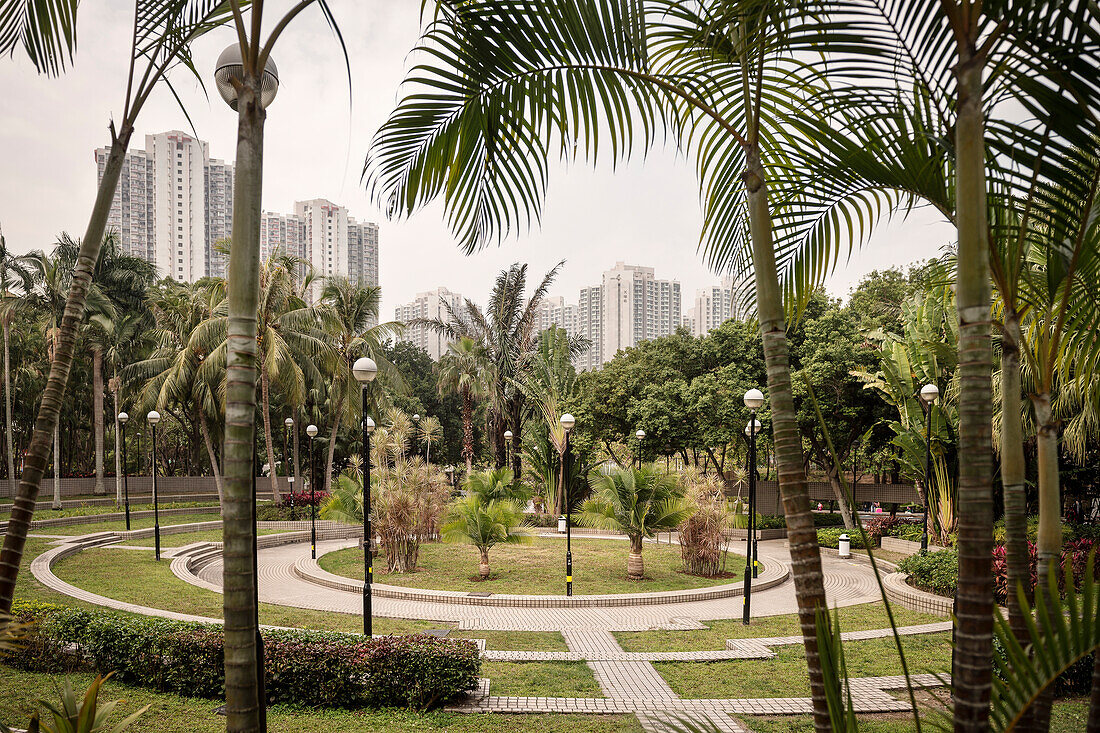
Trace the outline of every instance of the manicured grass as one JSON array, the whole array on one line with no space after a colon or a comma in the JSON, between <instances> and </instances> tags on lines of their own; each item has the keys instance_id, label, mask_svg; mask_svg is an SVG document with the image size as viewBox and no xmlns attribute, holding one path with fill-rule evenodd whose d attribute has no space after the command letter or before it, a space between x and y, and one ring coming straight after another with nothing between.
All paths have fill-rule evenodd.
<instances>
[{"instance_id":1,"label":"manicured grass","mask_svg":"<svg viewBox=\"0 0 1100 733\"><path fill-rule=\"evenodd\" d=\"M98 505L85 505L73 507L67 507L60 510L55 510L47 508L36 511L34 519L40 520L79 516L89 516L103 514L119 513L124 511L123 506L117 506L113 503ZM169 509L211 507L218 506L219 502L215 501L203 502L178 502L160 501L160 510ZM155 508L152 503L131 503L131 512L143 511L147 510L151 511ZM39 500L49 500L50 496L44 493L39 495ZM0 503L11 503L10 499L4 500L0 499ZM111 497L115 496L112 490Z\"/></svg>"},{"instance_id":2,"label":"manicured grass","mask_svg":"<svg viewBox=\"0 0 1100 733\"><path fill-rule=\"evenodd\" d=\"M538 715L467 715L456 713L415 713L402 710L359 711L298 709L279 704L268 710L268 730L272 733L330 733L334 731L372 731L376 733L419 733L423 731L439 731L443 733L592 733L640 733L642 729L634 716ZM226 719L213 713L218 701L180 697L132 687L111 680L104 686L100 701L126 700L116 708L110 722L116 722L148 703L153 706L131 730L163 733L223 733ZM0 721L10 726L24 727L38 697L54 698L54 678L48 675L20 672L0 665L0 689L6 691L0 697ZM92 675L76 674L70 676L75 688L82 691L92 679Z\"/></svg>"},{"instance_id":3,"label":"manicured grass","mask_svg":"<svg viewBox=\"0 0 1100 733\"><path fill-rule=\"evenodd\" d=\"M564 570L565 540L557 538L536 538L531 545L499 545L490 551L490 561L493 573L487 581L477 578L478 552L469 545L430 543L421 545L418 572L402 574L379 574L378 567L384 567L384 559L375 560L376 581L389 584L429 589L516 594L563 595L565 587ZM743 572L744 558L730 554L727 564L731 577L707 578L683 574L679 547L646 543L643 552L647 580L637 582L626 577L626 563L629 546L625 540L573 538L573 593L580 595L666 591L738 582ZM335 574L358 579L363 577L362 549L349 548L324 555L318 560L324 569Z\"/></svg>"},{"instance_id":4,"label":"manicured grass","mask_svg":"<svg viewBox=\"0 0 1100 733\"><path fill-rule=\"evenodd\" d=\"M220 529L206 530L175 534L161 534L161 547L180 547L198 542L221 542L223 537L222 530ZM153 537L123 541L115 546L136 546L153 548L155 544ZM282 533L290 530L260 528L257 535L266 535Z\"/></svg>"},{"instance_id":5,"label":"manicured grass","mask_svg":"<svg viewBox=\"0 0 1100 733\"><path fill-rule=\"evenodd\" d=\"M82 524L44 527L31 530L31 534L62 535L74 536L111 531L126 531L125 519ZM221 520L220 513L207 513L191 514L170 514L161 516L161 526L216 521ZM131 517L131 529L153 528L154 524L154 517L150 515L145 517Z\"/></svg>"},{"instance_id":6,"label":"manicured grass","mask_svg":"<svg viewBox=\"0 0 1100 733\"><path fill-rule=\"evenodd\" d=\"M1088 711L1088 699L1074 699L1054 702L1051 719L1051 733L1079 733L1085 729ZM813 719L808 716L784 716L782 717L746 717L745 721L750 724L754 733L814 733ZM887 715L859 715L860 733L911 733L915 728L912 716L903 714L891 714ZM922 713L922 721L927 722L934 720L932 716Z\"/></svg>"},{"instance_id":7,"label":"manicured grass","mask_svg":"<svg viewBox=\"0 0 1100 733\"><path fill-rule=\"evenodd\" d=\"M475 630L477 631L452 631L447 638L486 639L486 649L499 650L524 651L569 651L560 632L505 631Z\"/></svg>"},{"instance_id":8,"label":"manicured grass","mask_svg":"<svg viewBox=\"0 0 1100 733\"><path fill-rule=\"evenodd\" d=\"M60 578L82 589L121 601L177 612L217 618L222 618L222 597L219 593L192 585L172 575L169 560L156 561L150 553L99 548L84 551L64 559L54 565L54 572ZM362 627L361 617L357 615L316 611L262 603L260 607L261 624L351 632L360 632ZM373 631L377 634L413 633L427 629L450 625L429 621L375 618Z\"/></svg>"},{"instance_id":9,"label":"manicured grass","mask_svg":"<svg viewBox=\"0 0 1100 733\"><path fill-rule=\"evenodd\" d=\"M777 657L767 660L735 660L705 663L660 662L654 664L658 671L682 698L698 698L808 697L810 695L804 649L799 646L776 647ZM893 639L874 639L843 643L849 677L887 676L901 674L901 669ZM903 637L903 644L910 673L945 672L949 670L951 653L950 633Z\"/></svg>"},{"instance_id":10,"label":"manicured grass","mask_svg":"<svg viewBox=\"0 0 1100 733\"><path fill-rule=\"evenodd\" d=\"M688 651L724 649L726 639L789 636L801 635L797 615L788 615L752 618L749 626L743 625L739 619L708 621L706 630L625 632L614 633L620 644L626 651ZM884 605L880 603L870 603L839 608L842 631L857 631L889 627ZM899 627L949 620L945 617L912 611L892 603L893 618ZM737 597L730 600L738 610L742 601Z\"/></svg>"},{"instance_id":11,"label":"manicured grass","mask_svg":"<svg viewBox=\"0 0 1100 733\"><path fill-rule=\"evenodd\" d=\"M588 665L582 662L507 662L483 661L480 676L490 678L490 694L494 696L584 697L604 697Z\"/></svg>"}]
</instances>

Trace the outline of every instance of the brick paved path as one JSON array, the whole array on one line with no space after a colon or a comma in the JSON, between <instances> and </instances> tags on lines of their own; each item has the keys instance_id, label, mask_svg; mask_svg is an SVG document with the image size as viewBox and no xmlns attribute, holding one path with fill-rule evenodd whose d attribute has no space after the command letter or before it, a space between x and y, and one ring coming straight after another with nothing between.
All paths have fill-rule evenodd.
<instances>
[{"instance_id":1,"label":"brick paved path","mask_svg":"<svg viewBox=\"0 0 1100 733\"><path fill-rule=\"evenodd\" d=\"M741 617L743 599L737 597L703 601L628 607L562 608L524 608L520 614L514 608L471 606L375 597L372 608L377 616L431 620L456 624L463 629L554 631L568 629L627 631L659 629L685 630L702 628L701 621ZM297 577L293 571L296 560L309 554L309 546L299 544L263 549L259 551L260 601L270 603L326 611L360 613L362 606L360 593L324 588ZM846 606L880 600L879 593L870 569L864 564L822 555L829 605ZM754 617L795 613L797 609L792 582L752 595L752 613ZM789 554L783 540L760 542L759 551L762 559L789 564ZM199 579L213 586L221 585L221 562L216 561L199 571ZM336 540L318 543L318 555L351 546L354 542ZM583 578L582 569L575 574Z\"/></svg>"}]
</instances>

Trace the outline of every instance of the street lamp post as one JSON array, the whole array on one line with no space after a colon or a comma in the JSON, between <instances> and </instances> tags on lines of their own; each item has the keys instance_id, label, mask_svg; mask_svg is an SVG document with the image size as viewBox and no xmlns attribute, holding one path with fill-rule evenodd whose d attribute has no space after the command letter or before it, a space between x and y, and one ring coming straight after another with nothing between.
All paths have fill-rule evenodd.
<instances>
[{"instance_id":1,"label":"street lamp post","mask_svg":"<svg viewBox=\"0 0 1100 733\"><path fill-rule=\"evenodd\" d=\"M306 433L309 438L310 486L311 492L311 558L316 560L316 499L315 484L316 480L315 469L315 449L314 440L318 433L317 425L311 424L306 427Z\"/></svg>"},{"instance_id":2,"label":"street lamp post","mask_svg":"<svg viewBox=\"0 0 1100 733\"><path fill-rule=\"evenodd\" d=\"M154 528L155 550L155 560L159 561L161 557L161 545L159 519L159 503L157 481L157 452L156 427L161 418L160 413L154 410L147 413L147 420L151 427L152 453L152 494L154 506Z\"/></svg>"},{"instance_id":3,"label":"street lamp post","mask_svg":"<svg viewBox=\"0 0 1100 733\"><path fill-rule=\"evenodd\" d=\"M452 495L454 492L454 474L455 470L453 466L449 465L444 469L448 477L448 482L451 489Z\"/></svg>"},{"instance_id":4,"label":"street lamp post","mask_svg":"<svg viewBox=\"0 0 1100 733\"><path fill-rule=\"evenodd\" d=\"M756 417L756 412L764 403L764 394L759 390L754 388L747 391L744 396L744 405L750 409L750 419L746 429L749 440L750 455L749 460L749 511L748 534L746 545L747 562L744 578L743 624L748 625L750 621L752 578L757 577L756 506L756 461L755 438L760 429L760 424Z\"/></svg>"},{"instance_id":5,"label":"street lamp post","mask_svg":"<svg viewBox=\"0 0 1100 733\"><path fill-rule=\"evenodd\" d=\"M510 467L512 463L512 447L513 433L509 430L504 431L504 438L506 446L506 467Z\"/></svg>"},{"instance_id":6,"label":"street lamp post","mask_svg":"<svg viewBox=\"0 0 1100 733\"><path fill-rule=\"evenodd\" d=\"M118 414L117 418L121 426L122 467L123 475L124 499L126 530L131 531L130 506L128 492L128 472L126 464L126 426L129 416L125 411Z\"/></svg>"},{"instance_id":7,"label":"street lamp post","mask_svg":"<svg viewBox=\"0 0 1100 733\"><path fill-rule=\"evenodd\" d=\"M638 443L638 453L637 462L639 470L642 466L642 452L643 442L646 436L645 430L639 429L635 433Z\"/></svg>"},{"instance_id":8,"label":"street lamp post","mask_svg":"<svg viewBox=\"0 0 1100 733\"><path fill-rule=\"evenodd\" d=\"M931 475L932 471L931 444L932 407L939 395L939 388L934 384L929 383L923 386L920 391L920 399L926 413L926 448L924 480L924 517L921 541L921 550L926 551L928 547L929 523L929 496L931 488Z\"/></svg>"},{"instance_id":9,"label":"street lamp post","mask_svg":"<svg viewBox=\"0 0 1100 733\"><path fill-rule=\"evenodd\" d=\"M419 445L420 441L419 436L417 435L420 419L420 413L415 413L412 417L414 425L413 437L414 447L414 455L419 455L420 451Z\"/></svg>"},{"instance_id":10,"label":"street lamp post","mask_svg":"<svg viewBox=\"0 0 1100 733\"><path fill-rule=\"evenodd\" d=\"M284 459L286 463L286 474L288 478L289 490L291 494L295 493L293 464L290 451L290 437L294 424L294 419L288 416L284 421L285 430L284 437Z\"/></svg>"},{"instance_id":11,"label":"street lamp post","mask_svg":"<svg viewBox=\"0 0 1100 733\"><path fill-rule=\"evenodd\" d=\"M377 364L369 357L361 357L355 361L352 369L354 377L361 384L362 410L362 425L364 452L363 508L364 536L363 540L364 552L363 624L365 637L372 637L371 595L373 574L372 562L371 501L370 470L371 466L370 445L370 436L376 426L368 414L369 398L369 385L377 375Z\"/></svg>"},{"instance_id":12,"label":"street lamp post","mask_svg":"<svg viewBox=\"0 0 1100 733\"><path fill-rule=\"evenodd\" d=\"M573 580L571 546L571 512L569 491L570 487L565 475L565 458L570 449L570 435L575 423L575 419L571 414L567 413L561 416L560 423L564 431L564 449L561 454L560 473L563 489L563 499L565 503L567 548L566 559L566 595L571 597Z\"/></svg>"}]
</instances>

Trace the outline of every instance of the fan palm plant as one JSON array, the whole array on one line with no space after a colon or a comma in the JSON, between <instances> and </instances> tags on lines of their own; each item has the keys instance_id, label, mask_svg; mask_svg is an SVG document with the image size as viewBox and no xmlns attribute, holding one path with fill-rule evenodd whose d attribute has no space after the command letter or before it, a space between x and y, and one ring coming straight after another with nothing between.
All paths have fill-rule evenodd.
<instances>
[{"instance_id":1,"label":"fan palm plant","mask_svg":"<svg viewBox=\"0 0 1100 733\"><path fill-rule=\"evenodd\" d=\"M521 529L524 519L521 508L511 499L487 499L483 494L472 493L455 501L449 508L446 520L442 527L441 536L445 542L471 544L479 551L478 575L484 580L490 577L489 551L498 544L519 544L532 542L531 535Z\"/></svg>"},{"instance_id":2,"label":"fan palm plant","mask_svg":"<svg viewBox=\"0 0 1100 733\"><path fill-rule=\"evenodd\" d=\"M472 474L472 465L474 454L474 400L487 396L490 380L488 376L489 368L482 349L472 337L464 336L449 344L446 354L442 357L437 367L439 372L438 385L441 393L449 392L458 393L462 400L461 413L463 432L462 455L466 463L466 475Z\"/></svg>"},{"instance_id":3,"label":"fan palm plant","mask_svg":"<svg viewBox=\"0 0 1100 733\"><path fill-rule=\"evenodd\" d=\"M488 471L476 472L466 475L464 486L468 494L480 496L484 502L495 501L510 501L518 506L521 510L525 507L530 496L523 484L515 480L514 474L510 468L499 468Z\"/></svg>"},{"instance_id":4,"label":"fan palm plant","mask_svg":"<svg viewBox=\"0 0 1100 733\"><path fill-rule=\"evenodd\" d=\"M644 562L642 556L643 539L654 537L658 532L673 530L691 515L691 506L684 500L675 477L647 467L619 470L606 475L596 472L591 473L589 481L593 496L582 505L578 520L581 525L599 529L620 531L628 536L630 547L627 563L627 577L638 581L644 577Z\"/></svg>"},{"instance_id":5,"label":"fan palm plant","mask_svg":"<svg viewBox=\"0 0 1100 733\"><path fill-rule=\"evenodd\" d=\"M415 431L417 435L417 442L425 446L425 461L430 464L430 449L433 444L437 444L443 439L443 427L438 417L432 416L426 416L421 419L417 425Z\"/></svg>"}]
</instances>

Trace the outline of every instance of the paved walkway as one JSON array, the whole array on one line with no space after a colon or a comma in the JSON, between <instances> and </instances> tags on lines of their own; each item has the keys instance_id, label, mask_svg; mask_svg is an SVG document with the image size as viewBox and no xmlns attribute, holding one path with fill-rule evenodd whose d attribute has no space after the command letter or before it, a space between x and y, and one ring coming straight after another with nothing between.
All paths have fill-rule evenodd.
<instances>
[{"instance_id":1,"label":"paved walkway","mask_svg":"<svg viewBox=\"0 0 1100 733\"><path fill-rule=\"evenodd\" d=\"M735 597L713 600L628 607L564 608L525 608L519 613L515 608L474 606L383 598L372 599L375 616L432 620L456 624L462 629L556 631L572 629L616 631L636 631L657 629L686 630L703 628L701 621L741 617L743 599ZM322 587L298 578L293 569L297 560L309 555L309 545L295 544L259 550L260 598L262 602L331 612L360 613L362 608L361 594ZM877 586L869 568L864 564L823 554L822 559L829 605L844 606L880 600ZM793 583L788 582L781 586L753 594L751 609L753 617L789 614L797 611ZM759 552L763 560L789 564L790 558L783 539L759 543ZM221 587L221 561L216 560L200 571L198 576L204 587ZM335 540L318 543L318 555L355 545L354 541ZM583 569L575 573L579 585L583 583Z\"/></svg>"}]
</instances>

